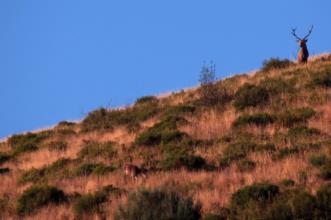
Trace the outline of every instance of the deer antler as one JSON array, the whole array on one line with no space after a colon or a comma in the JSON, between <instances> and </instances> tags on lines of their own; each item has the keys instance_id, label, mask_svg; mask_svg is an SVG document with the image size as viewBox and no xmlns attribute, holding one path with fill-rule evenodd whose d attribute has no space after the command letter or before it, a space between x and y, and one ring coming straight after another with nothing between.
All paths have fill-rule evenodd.
<instances>
[{"instance_id":1,"label":"deer antler","mask_svg":"<svg viewBox=\"0 0 331 220\"><path fill-rule=\"evenodd\" d=\"M301 38L297 36L295 32L296 32L296 28L291 28L292 32L292 34L295 38L296 37L297 40L303 40Z\"/></svg>"},{"instance_id":2,"label":"deer antler","mask_svg":"<svg viewBox=\"0 0 331 220\"><path fill-rule=\"evenodd\" d=\"M312 25L310 29L308 34L302 39L306 40L307 40L307 39L312 32L314 26Z\"/></svg>"}]
</instances>

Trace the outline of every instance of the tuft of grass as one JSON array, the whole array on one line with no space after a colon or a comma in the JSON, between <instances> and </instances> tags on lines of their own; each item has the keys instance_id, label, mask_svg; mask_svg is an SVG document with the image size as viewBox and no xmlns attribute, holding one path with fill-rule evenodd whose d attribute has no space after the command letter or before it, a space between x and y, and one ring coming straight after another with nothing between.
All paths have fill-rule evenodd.
<instances>
[{"instance_id":1,"label":"tuft of grass","mask_svg":"<svg viewBox=\"0 0 331 220\"><path fill-rule=\"evenodd\" d=\"M16 210L18 214L23 215L31 214L38 210L40 208L49 204L59 204L64 202L67 201L67 198L63 191L56 188L56 187L45 185L36 185L30 187L24 191L22 195L18 198Z\"/></svg>"}]
</instances>

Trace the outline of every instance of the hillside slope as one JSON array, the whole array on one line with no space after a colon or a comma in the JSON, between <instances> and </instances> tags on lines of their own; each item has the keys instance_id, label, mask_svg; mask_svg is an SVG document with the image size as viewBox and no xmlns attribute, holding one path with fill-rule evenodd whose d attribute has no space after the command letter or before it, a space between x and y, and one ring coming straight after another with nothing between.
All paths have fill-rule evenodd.
<instances>
[{"instance_id":1,"label":"hillside slope","mask_svg":"<svg viewBox=\"0 0 331 220\"><path fill-rule=\"evenodd\" d=\"M298 219L302 217L309 219L328 219L331 215L331 185L326 185L331 178L331 55L316 57L305 65L297 65L286 61L272 60L266 63L260 71L250 75L237 75L200 88L174 93L165 97L142 97L131 106L120 110L108 109L98 109L90 113L79 123L62 121L54 128L38 132L14 135L0 144L0 219L26 218L31 219L78 219L112 219L117 215L118 219L129 219L141 211L149 213L150 209L159 210L152 205L163 203L162 213L170 213L169 204L177 204L177 217L189 213L191 219L227 219L284 219ZM127 163L138 166L137 176L125 175L124 168Z\"/></svg>"}]
</instances>

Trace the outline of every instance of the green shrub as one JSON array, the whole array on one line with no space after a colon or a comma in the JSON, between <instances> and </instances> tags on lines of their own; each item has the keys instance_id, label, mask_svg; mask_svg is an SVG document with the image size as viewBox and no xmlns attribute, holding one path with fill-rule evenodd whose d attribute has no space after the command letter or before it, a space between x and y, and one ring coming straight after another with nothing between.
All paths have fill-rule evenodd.
<instances>
[{"instance_id":1,"label":"green shrub","mask_svg":"<svg viewBox=\"0 0 331 220\"><path fill-rule=\"evenodd\" d=\"M85 118L84 119L81 124L81 129L83 132L87 132L95 130L105 130L112 129L113 127L111 118L108 110L104 108L100 108L100 109L88 113L87 117Z\"/></svg>"},{"instance_id":2,"label":"green shrub","mask_svg":"<svg viewBox=\"0 0 331 220\"><path fill-rule=\"evenodd\" d=\"M316 167L320 167L326 164L328 160L328 159L325 154L321 154L319 155L311 155L309 158L309 160L310 164Z\"/></svg>"},{"instance_id":3,"label":"green shrub","mask_svg":"<svg viewBox=\"0 0 331 220\"><path fill-rule=\"evenodd\" d=\"M0 174L4 174L10 172L10 169L6 167L7 168L0 168Z\"/></svg>"},{"instance_id":4,"label":"green shrub","mask_svg":"<svg viewBox=\"0 0 331 220\"><path fill-rule=\"evenodd\" d=\"M328 71L324 71L320 73L316 74L314 74L311 80L310 85L314 86L318 86L324 88L331 88L331 72L330 70Z\"/></svg>"},{"instance_id":5,"label":"green shrub","mask_svg":"<svg viewBox=\"0 0 331 220\"><path fill-rule=\"evenodd\" d=\"M109 194L110 191L114 189L116 189L111 186L111 190L107 190L108 187L102 189L98 191L93 194L90 193L79 197L74 201L73 208L76 216L79 220L83 215L86 215L96 213L101 214L102 212L102 204L106 202L107 202Z\"/></svg>"},{"instance_id":6,"label":"green shrub","mask_svg":"<svg viewBox=\"0 0 331 220\"><path fill-rule=\"evenodd\" d=\"M222 208L222 209L218 211L215 213L208 213L203 216L202 220L227 220L229 215L229 210L225 208Z\"/></svg>"},{"instance_id":7,"label":"green shrub","mask_svg":"<svg viewBox=\"0 0 331 220\"><path fill-rule=\"evenodd\" d=\"M235 95L234 105L237 110L243 110L248 107L255 107L267 104L269 100L269 96L270 96L268 92L265 88L258 86L247 84L245 84L239 88Z\"/></svg>"},{"instance_id":8,"label":"green shrub","mask_svg":"<svg viewBox=\"0 0 331 220\"><path fill-rule=\"evenodd\" d=\"M65 151L68 147L67 143L63 141L51 141L51 142L47 144L47 146L50 150L61 151Z\"/></svg>"},{"instance_id":9,"label":"green shrub","mask_svg":"<svg viewBox=\"0 0 331 220\"><path fill-rule=\"evenodd\" d=\"M11 136L8 140L9 145L11 146L14 151L15 154L23 153L25 152L34 151L38 149L38 145L45 139L50 137L52 133L50 132L52 131L42 131L44 132L34 133L20 134Z\"/></svg>"},{"instance_id":10,"label":"green shrub","mask_svg":"<svg viewBox=\"0 0 331 220\"><path fill-rule=\"evenodd\" d=\"M40 168L39 169L33 168L24 172L19 179L18 183L20 184L24 184L30 182L35 183L46 182L47 178L52 176L53 177L61 177L66 176L69 172L67 169L63 170L64 168L72 162L72 160L66 158L62 158L52 163L51 165Z\"/></svg>"},{"instance_id":11,"label":"green shrub","mask_svg":"<svg viewBox=\"0 0 331 220\"><path fill-rule=\"evenodd\" d=\"M59 122L57 126L60 127L70 127L76 125L76 123L74 122L64 121L60 121L62 122Z\"/></svg>"},{"instance_id":12,"label":"green shrub","mask_svg":"<svg viewBox=\"0 0 331 220\"><path fill-rule=\"evenodd\" d=\"M177 220L193 220L200 219L200 205L194 205L194 204L191 198L182 198L177 194L173 192L167 192L159 190L151 191L141 190L141 191L130 194L128 200L127 204L120 207L118 211L115 215L115 219L136 220L136 219L143 220L157 219L160 220L170 220L168 219Z\"/></svg>"},{"instance_id":13,"label":"green shrub","mask_svg":"<svg viewBox=\"0 0 331 220\"><path fill-rule=\"evenodd\" d=\"M254 151L257 152L264 152L262 151L270 152L274 152L276 150L276 146L275 145L270 143L265 143L267 144L260 144L256 145Z\"/></svg>"},{"instance_id":14,"label":"green shrub","mask_svg":"<svg viewBox=\"0 0 331 220\"><path fill-rule=\"evenodd\" d=\"M160 122L156 124L152 127L148 129L143 132L136 138L135 143L136 145L145 146L157 146L161 144L177 143L187 137L188 136L184 133L177 130L178 125L183 124L181 123L186 123L186 120L180 117L167 117Z\"/></svg>"},{"instance_id":15,"label":"green shrub","mask_svg":"<svg viewBox=\"0 0 331 220\"><path fill-rule=\"evenodd\" d=\"M291 109L284 112L279 115L278 118L279 123L286 127L292 127L296 125L301 125L307 123L308 119L309 119L315 115L316 113L313 109L306 107L302 108Z\"/></svg>"},{"instance_id":16,"label":"green shrub","mask_svg":"<svg viewBox=\"0 0 331 220\"><path fill-rule=\"evenodd\" d=\"M262 80L259 85L267 90L271 96L275 96L286 93L293 93L295 90L293 86L288 79L287 81L286 81L281 78L267 78L263 80Z\"/></svg>"},{"instance_id":17,"label":"green shrub","mask_svg":"<svg viewBox=\"0 0 331 220\"><path fill-rule=\"evenodd\" d=\"M154 96L144 96L142 97L137 99L135 103L137 105L142 104L146 104L147 102L147 104L151 103L158 102L158 99Z\"/></svg>"},{"instance_id":18,"label":"green shrub","mask_svg":"<svg viewBox=\"0 0 331 220\"><path fill-rule=\"evenodd\" d=\"M294 63L287 59L271 58L268 60L263 61L263 65L262 66L261 71L266 72L271 71L269 70L273 70L284 69L290 67Z\"/></svg>"},{"instance_id":19,"label":"green shrub","mask_svg":"<svg viewBox=\"0 0 331 220\"><path fill-rule=\"evenodd\" d=\"M189 170L196 170L201 169L205 167L206 163L205 159L199 156L194 155L181 148L183 147L178 146L174 146L174 147L166 152L164 157L166 157L161 161L161 165L162 169L167 170L185 168Z\"/></svg>"},{"instance_id":20,"label":"green shrub","mask_svg":"<svg viewBox=\"0 0 331 220\"><path fill-rule=\"evenodd\" d=\"M64 202L67 200L66 196L63 191L56 188L52 186L42 185L35 185L25 190L22 195L18 198L17 205L17 213L22 215L29 214L33 213L34 212L38 209L49 204L59 204Z\"/></svg>"},{"instance_id":21,"label":"green shrub","mask_svg":"<svg viewBox=\"0 0 331 220\"><path fill-rule=\"evenodd\" d=\"M11 136L8 140L9 145L12 147L14 155L17 155L22 153L36 151L42 141L48 138L52 135L52 131L45 131L37 133L32 133L20 134Z\"/></svg>"},{"instance_id":22,"label":"green shrub","mask_svg":"<svg viewBox=\"0 0 331 220\"><path fill-rule=\"evenodd\" d=\"M319 129L315 128L309 128L305 126L297 126L299 127L294 127L290 128L288 132L288 136L292 138L307 137L316 136L314 135L319 135L321 133Z\"/></svg>"},{"instance_id":23,"label":"green shrub","mask_svg":"<svg viewBox=\"0 0 331 220\"><path fill-rule=\"evenodd\" d=\"M328 184L322 185L318 190L316 194L317 201L319 209L319 214L321 219L330 219L331 213L331 185L330 183Z\"/></svg>"},{"instance_id":24,"label":"green shrub","mask_svg":"<svg viewBox=\"0 0 331 220\"><path fill-rule=\"evenodd\" d=\"M88 142L80 151L78 154L78 158L85 159L91 159L99 157L107 159L111 159L115 156L117 155L117 151L116 151L113 146L115 144L112 142L99 143L95 142Z\"/></svg>"},{"instance_id":25,"label":"green shrub","mask_svg":"<svg viewBox=\"0 0 331 220\"><path fill-rule=\"evenodd\" d=\"M81 165L73 171L76 176L88 176L92 174L99 175L103 175L114 170L114 168L110 166L107 166L101 163L87 163Z\"/></svg>"},{"instance_id":26,"label":"green shrub","mask_svg":"<svg viewBox=\"0 0 331 220\"><path fill-rule=\"evenodd\" d=\"M253 161L246 159L241 159L243 160L239 160L237 163L237 166L240 172L248 172L254 170L256 166L256 163Z\"/></svg>"},{"instance_id":27,"label":"green shrub","mask_svg":"<svg viewBox=\"0 0 331 220\"><path fill-rule=\"evenodd\" d=\"M245 187L232 194L230 204L230 219L256 219L261 216L261 213L263 213L265 208L272 203L274 199L278 196L280 192L278 186L267 183L256 183Z\"/></svg>"},{"instance_id":28,"label":"green shrub","mask_svg":"<svg viewBox=\"0 0 331 220\"><path fill-rule=\"evenodd\" d=\"M257 145L254 143L245 142L241 143L229 144L225 149L222 156L219 161L220 168L221 167L226 167L230 165L232 161L234 161L242 159L246 157L247 153L253 151L256 147Z\"/></svg>"},{"instance_id":29,"label":"green shrub","mask_svg":"<svg viewBox=\"0 0 331 220\"><path fill-rule=\"evenodd\" d=\"M23 184L30 182L35 183L40 182L44 180L45 180L46 172L46 168L36 169L37 168L33 168L29 170L24 172L19 179L18 183Z\"/></svg>"},{"instance_id":30,"label":"green shrub","mask_svg":"<svg viewBox=\"0 0 331 220\"><path fill-rule=\"evenodd\" d=\"M300 153L300 150L298 148L294 147L288 148L290 147L284 147L286 148L282 148L278 150L279 151L275 153L273 157L273 158L277 160L277 159L280 160L292 155Z\"/></svg>"},{"instance_id":31,"label":"green shrub","mask_svg":"<svg viewBox=\"0 0 331 220\"><path fill-rule=\"evenodd\" d=\"M0 152L0 165L10 160L11 159L11 155L8 155L10 154Z\"/></svg>"},{"instance_id":32,"label":"green shrub","mask_svg":"<svg viewBox=\"0 0 331 220\"><path fill-rule=\"evenodd\" d=\"M247 125L265 126L269 124L270 124L274 123L275 119L275 117L269 114L265 113L255 113L257 114L247 115L249 114L244 114L240 116L233 122L233 126L236 127Z\"/></svg>"},{"instance_id":33,"label":"green shrub","mask_svg":"<svg viewBox=\"0 0 331 220\"><path fill-rule=\"evenodd\" d=\"M294 194L294 195L290 202L292 208L293 218L294 219L300 219L307 220L314 219L315 216L314 216L317 210L317 205L316 198L308 193L306 192L301 192Z\"/></svg>"},{"instance_id":34,"label":"green shrub","mask_svg":"<svg viewBox=\"0 0 331 220\"><path fill-rule=\"evenodd\" d=\"M194 114L195 113L197 109L194 105L183 104L179 105L166 107L163 114L163 118L171 118L178 117L189 114L190 115Z\"/></svg>"},{"instance_id":35,"label":"green shrub","mask_svg":"<svg viewBox=\"0 0 331 220\"><path fill-rule=\"evenodd\" d=\"M331 178L331 164L325 164L327 165L323 165L320 169L320 171L319 175L322 179L326 180L330 180Z\"/></svg>"},{"instance_id":36,"label":"green shrub","mask_svg":"<svg viewBox=\"0 0 331 220\"><path fill-rule=\"evenodd\" d=\"M286 187L290 187L295 185L295 181L291 179L285 179L281 181L282 182L280 183Z\"/></svg>"},{"instance_id":37,"label":"green shrub","mask_svg":"<svg viewBox=\"0 0 331 220\"><path fill-rule=\"evenodd\" d=\"M226 89L217 84L211 83L207 83L209 84L203 84L199 89L200 99L199 97L198 103L202 105L203 106L212 107L210 106L222 105L220 106L224 105L230 101L231 101L232 97L231 97Z\"/></svg>"},{"instance_id":38,"label":"green shrub","mask_svg":"<svg viewBox=\"0 0 331 220\"><path fill-rule=\"evenodd\" d=\"M82 122L81 125L81 132L88 132L98 130L111 130L113 127L123 125L127 127L131 132L137 127L139 127L139 123L148 119L158 113L159 109L157 102L144 102L146 103L141 103L129 108L122 109L118 110L108 110L104 108L100 108L100 109L90 112Z\"/></svg>"}]
</instances>

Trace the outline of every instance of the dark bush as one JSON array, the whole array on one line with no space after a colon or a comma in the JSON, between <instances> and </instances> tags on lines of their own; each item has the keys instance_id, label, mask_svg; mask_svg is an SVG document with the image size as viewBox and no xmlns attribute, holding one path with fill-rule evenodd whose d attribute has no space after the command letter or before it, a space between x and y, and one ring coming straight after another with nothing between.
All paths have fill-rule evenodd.
<instances>
[{"instance_id":1,"label":"dark bush","mask_svg":"<svg viewBox=\"0 0 331 220\"><path fill-rule=\"evenodd\" d=\"M155 103L156 102L157 104L158 100L155 96L144 96L142 97L137 99L135 103L136 105L143 104Z\"/></svg>"},{"instance_id":2,"label":"dark bush","mask_svg":"<svg viewBox=\"0 0 331 220\"><path fill-rule=\"evenodd\" d=\"M309 83L313 86L318 86L324 88L330 88L331 86L331 71L329 70L330 71L326 71L316 74L314 74L311 80L311 83Z\"/></svg>"},{"instance_id":3,"label":"dark bush","mask_svg":"<svg viewBox=\"0 0 331 220\"><path fill-rule=\"evenodd\" d=\"M322 185L318 190L316 194L317 202L318 203L320 219L330 219L331 215L331 185L330 183L328 184Z\"/></svg>"},{"instance_id":4,"label":"dark bush","mask_svg":"<svg viewBox=\"0 0 331 220\"><path fill-rule=\"evenodd\" d=\"M121 206L115 216L115 219L136 220L136 219L143 220L157 219L160 220L170 220L168 219L177 220L195 220L200 219L200 205L194 205L194 204L191 198L182 198L177 194L173 192L167 192L159 190L151 191L142 190L135 193L130 193L127 204L123 206Z\"/></svg>"},{"instance_id":5,"label":"dark bush","mask_svg":"<svg viewBox=\"0 0 331 220\"><path fill-rule=\"evenodd\" d=\"M309 128L305 126L297 126L299 127L294 127L290 128L288 132L288 136L292 138L307 137L316 136L314 135L319 135L321 133L319 129L315 128Z\"/></svg>"},{"instance_id":6,"label":"dark bush","mask_svg":"<svg viewBox=\"0 0 331 220\"><path fill-rule=\"evenodd\" d=\"M327 180L331 180L331 164L327 164L325 165L320 168L320 172L319 174L322 179Z\"/></svg>"},{"instance_id":7,"label":"dark bush","mask_svg":"<svg viewBox=\"0 0 331 220\"><path fill-rule=\"evenodd\" d=\"M51 136L51 131L42 131L44 132L36 133L31 133L15 135L11 136L8 140L8 142L12 148L14 152L15 155L26 152L29 152L37 150L40 143L45 139Z\"/></svg>"},{"instance_id":8,"label":"dark bush","mask_svg":"<svg viewBox=\"0 0 331 220\"><path fill-rule=\"evenodd\" d=\"M197 156L182 149L183 148L179 146L175 146L170 148L173 148L171 149L166 151L164 158L161 162L161 165L162 169L167 170L185 168L189 170L196 170L201 169L205 167L206 163L205 159L199 156Z\"/></svg>"},{"instance_id":9,"label":"dark bush","mask_svg":"<svg viewBox=\"0 0 331 220\"><path fill-rule=\"evenodd\" d=\"M123 109L117 110L108 110L104 108L99 109L89 113L86 118L82 121L81 126L81 132L87 132L97 130L109 130L116 126L125 125L130 132L139 127L139 123L148 119L158 113L159 109L157 102L144 102L146 103L141 103L134 106Z\"/></svg>"},{"instance_id":10,"label":"dark bush","mask_svg":"<svg viewBox=\"0 0 331 220\"><path fill-rule=\"evenodd\" d=\"M270 96L268 92L265 88L258 86L247 84L245 84L239 88L235 95L234 105L237 110L243 110L248 107L255 107L267 104L269 100L269 96Z\"/></svg>"},{"instance_id":11,"label":"dark bush","mask_svg":"<svg viewBox=\"0 0 331 220\"><path fill-rule=\"evenodd\" d=\"M220 168L221 167L226 167L230 165L232 161L234 161L242 159L246 157L247 153L253 151L256 147L257 145L254 143L245 142L241 143L229 144L225 149L222 156L219 161Z\"/></svg>"},{"instance_id":12,"label":"dark bush","mask_svg":"<svg viewBox=\"0 0 331 220\"><path fill-rule=\"evenodd\" d=\"M44 180L45 180L46 173L46 169L44 168L39 169L33 168L32 169L25 171L21 176L18 181L20 184L24 184L30 182L35 183L40 182Z\"/></svg>"},{"instance_id":13,"label":"dark bush","mask_svg":"<svg viewBox=\"0 0 331 220\"><path fill-rule=\"evenodd\" d=\"M101 214L102 210L102 204L106 202L108 199L108 192L105 190L99 190L93 194L89 193L90 194L83 195L76 199L76 200L73 205L73 207L75 214L79 219L84 215L86 215L96 213Z\"/></svg>"},{"instance_id":14,"label":"dark bush","mask_svg":"<svg viewBox=\"0 0 331 220\"><path fill-rule=\"evenodd\" d=\"M0 165L10 160L11 158L11 156L9 154L0 152Z\"/></svg>"},{"instance_id":15,"label":"dark bush","mask_svg":"<svg viewBox=\"0 0 331 220\"><path fill-rule=\"evenodd\" d=\"M74 122L64 121L62 121L58 123L58 126L61 127L70 127L76 125L76 123Z\"/></svg>"},{"instance_id":16,"label":"dark bush","mask_svg":"<svg viewBox=\"0 0 331 220\"><path fill-rule=\"evenodd\" d=\"M171 106L167 107L164 111L163 115L163 118L171 118L183 116L188 114L191 115L195 113L197 109L194 105L182 104L181 105Z\"/></svg>"},{"instance_id":17,"label":"dark bush","mask_svg":"<svg viewBox=\"0 0 331 220\"><path fill-rule=\"evenodd\" d=\"M265 211L264 209L269 206L280 192L278 186L267 183L257 183L252 185L245 187L232 194L230 204L230 219L256 219L257 217L261 217L261 213Z\"/></svg>"},{"instance_id":18,"label":"dark bush","mask_svg":"<svg viewBox=\"0 0 331 220\"><path fill-rule=\"evenodd\" d=\"M256 166L256 163L253 161L246 159L241 159L243 160L239 160L237 163L237 166L240 172L248 172L254 170Z\"/></svg>"},{"instance_id":19,"label":"dark bush","mask_svg":"<svg viewBox=\"0 0 331 220\"><path fill-rule=\"evenodd\" d=\"M274 123L275 119L275 117L267 113L255 113L257 114L247 115L249 114L244 114L240 116L233 122L233 126L236 127L247 125L265 126L269 124L270 124Z\"/></svg>"},{"instance_id":20,"label":"dark bush","mask_svg":"<svg viewBox=\"0 0 331 220\"><path fill-rule=\"evenodd\" d=\"M220 105L224 105L230 101L232 99L230 95L226 89L217 84L211 83L207 84L205 84L200 86L199 91L200 97L198 102L203 106L207 106L207 107Z\"/></svg>"},{"instance_id":21,"label":"dark bush","mask_svg":"<svg viewBox=\"0 0 331 220\"><path fill-rule=\"evenodd\" d=\"M162 144L176 143L187 137L188 136L184 133L177 130L177 126L183 123L186 123L186 120L180 117L169 117L164 119L160 122L156 124L152 127L148 129L143 132L136 138L135 143L136 145L145 146L156 146Z\"/></svg>"},{"instance_id":22,"label":"dark bush","mask_svg":"<svg viewBox=\"0 0 331 220\"><path fill-rule=\"evenodd\" d=\"M286 93L293 93L295 90L292 84L288 81L286 81L281 78L267 78L263 80L262 80L259 85L267 90L271 96L275 96Z\"/></svg>"},{"instance_id":23,"label":"dark bush","mask_svg":"<svg viewBox=\"0 0 331 220\"><path fill-rule=\"evenodd\" d=\"M294 195L290 202L292 208L293 218L294 219L298 219L309 220L314 219L317 209L317 205L316 198L308 193L306 192L301 192L294 194Z\"/></svg>"},{"instance_id":24,"label":"dark bush","mask_svg":"<svg viewBox=\"0 0 331 220\"><path fill-rule=\"evenodd\" d=\"M276 146L275 145L270 143L265 143L267 144L260 144L256 145L255 149L254 150L254 151L259 152L267 151L268 152L274 152L276 150Z\"/></svg>"},{"instance_id":25,"label":"dark bush","mask_svg":"<svg viewBox=\"0 0 331 220\"><path fill-rule=\"evenodd\" d=\"M85 159L93 159L98 157L106 159L112 159L115 155L116 157L117 151L113 148L114 143L112 142L99 143L95 142L88 142L80 151L78 154L78 158Z\"/></svg>"},{"instance_id":26,"label":"dark bush","mask_svg":"<svg viewBox=\"0 0 331 220\"><path fill-rule=\"evenodd\" d=\"M309 158L309 160L310 164L316 167L320 167L324 165L328 162L328 159L326 155L325 154L322 154L318 155L311 155Z\"/></svg>"},{"instance_id":27,"label":"dark bush","mask_svg":"<svg viewBox=\"0 0 331 220\"><path fill-rule=\"evenodd\" d=\"M63 141L51 141L51 142L47 144L47 146L50 150L59 151L65 151L68 147L67 143Z\"/></svg>"},{"instance_id":28,"label":"dark bush","mask_svg":"<svg viewBox=\"0 0 331 220\"><path fill-rule=\"evenodd\" d=\"M292 127L296 125L304 125L308 120L309 119L315 115L316 113L313 109L306 107L303 108L291 109L284 112L279 115L278 118L279 123L286 127Z\"/></svg>"},{"instance_id":29,"label":"dark bush","mask_svg":"<svg viewBox=\"0 0 331 220\"><path fill-rule=\"evenodd\" d=\"M101 163L87 163L81 165L73 171L76 176L88 176L92 174L99 175L103 175L114 170L114 168L110 166L107 166Z\"/></svg>"},{"instance_id":30,"label":"dark bush","mask_svg":"<svg viewBox=\"0 0 331 220\"><path fill-rule=\"evenodd\" d=\"M280 183L286 187L290 187L295 185L295 181L291 179L283 179L285 180L281 180L283 181Z\"/></svg>"},{"instance_id":31,"label":"dark bush","mask_svg":"<svg viewBox=\"0 0 331 220\"><path fill-rule=\"evenodd\" d=\"M275 70L284 69L289 67L293 64L290 60L286 59L280 60L282 59L276 58L271 58L268 60L264 60L262 66L261 71L266 72L270 71L271 70Z\"/></svg>"},{"instance_id":32,"label":"dark bush","mask_svg":"<svg viewBox=\"0 0 331 220\"><path fill-rule=\"evenodd\" d=\"M280 160L292 155L294 155L300 153L300 150L296 147L286 147L279 149L273 156L273 158L276 160Z\"/></svg>"},{"instance_id":33,"label":"dark bush","mask_svg":"<svg viewBox=\"0 0 331 220\"><path fill-rule=\"evenodd\" d=\"M81 129L83 132L87 132L95 130L106 130L111 129L113 128L112 119L110 115L108 110L104 108L100 108L100 109L88 113L87 117L85 118L84 119L81 124Z\"/></svg>"},{"instance_id":34,"label":"dark bush","mask_svg":"<svg viewBox=\"0 0 331 220\"><path fill-rule=\"evenodd\" d=\"M56 161L50 165L49 166L45 166L39 169L33 168L24 172L19 179L18 183L23 184L30 182L35 183L46 182L46 180L50 177L63 177L67 175L68 175L69 171L67 169L63 169L65 168L73 161L67 158L63 158Z\"/></svg>"},{"instance_id":35,"label":"dark bush","mask_svg":"<svg viewBox=\"0 0 331 220\"><path fill-rule=\"evenodd\" d=\"M222 213L216 212L218 213L208 213L203 216L202 220L227 220L229 215L229 210L225 208L222 209L224 210L220 211Z\"/></svg>"},{"instance_id":36,"label":"dark bush","mask_svg":"<svg viewBox=\"0 0 331 220\"><path fill-rule=\"evenodd\" d=\"M0 168L0 175L3 174L10 172L10 169L6 167L7 168Z\"/></svg>"},{"instance_id":37,"label":"dark bush","mask_svg":"<svg viewBox=\"0 0 331 220\"><path fill-rule=\"evenodd\" d=\"M38 209L42 207L51 203L54 204L59 204L66 201L67 200L66 196L63 191L56 188L52 186L42 185L37 185L29 188L24 191L22 195L18 198L17 209L16 209L18 214L24 215L26 214L30 214L34 212Z\"/></svg>"}]
</instances>

